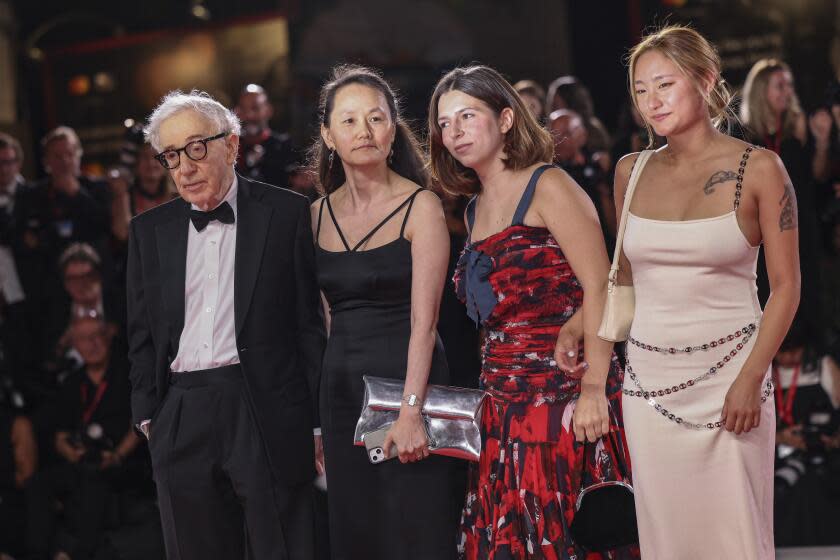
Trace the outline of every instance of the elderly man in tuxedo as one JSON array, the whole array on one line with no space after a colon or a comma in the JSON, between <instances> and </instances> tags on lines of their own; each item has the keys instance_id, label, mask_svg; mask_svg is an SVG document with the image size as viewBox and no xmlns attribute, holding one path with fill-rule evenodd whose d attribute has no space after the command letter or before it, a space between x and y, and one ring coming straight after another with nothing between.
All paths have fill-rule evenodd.
<instances>
[{"instance_id":1,"label":"elderly man in tuxedo","mask_svg":"<svg viewBox=\"0 0 840 560\"><path fill-rule=\"evenodd\" d=\"M321 447L317 427L317 394L325 335L319 307L309 209L306 197L236 175L234 168L242 125L233 113L203 92L169 92L151 115L144 133L177 186L180 198L143 213L131 221L127 277L129 354L133 421L148 438L168 558L177 560L240 559L311 559L313 547L311 485Z\"/></svg>"}]
</instances>

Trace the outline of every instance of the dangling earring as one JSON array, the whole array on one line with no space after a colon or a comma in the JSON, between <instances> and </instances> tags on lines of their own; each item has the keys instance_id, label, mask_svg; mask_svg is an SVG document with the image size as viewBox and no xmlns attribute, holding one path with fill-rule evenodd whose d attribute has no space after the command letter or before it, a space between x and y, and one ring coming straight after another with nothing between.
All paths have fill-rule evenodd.
<instances>
[{"instance_id":1,"label":"dangling earring","mask_svg":"<svg viewBox=\"0 0 840 560\"><path fill-rule=\"evenodd\" d=\"M328 159L329 161L329 168L327 168L331 171L333 165L335 149L331 147L330 152Z\"/></svg>"},{"instance_id":2,"label":"dangling earring","mask_svg":"<svg viewBox=\"0 0 840 560\"><path fill-rule=\"evenodd\" d=\"M393 162L394 150L392 146L388 157L388 164L392 164Z\"/></svg>"}]
</instances>

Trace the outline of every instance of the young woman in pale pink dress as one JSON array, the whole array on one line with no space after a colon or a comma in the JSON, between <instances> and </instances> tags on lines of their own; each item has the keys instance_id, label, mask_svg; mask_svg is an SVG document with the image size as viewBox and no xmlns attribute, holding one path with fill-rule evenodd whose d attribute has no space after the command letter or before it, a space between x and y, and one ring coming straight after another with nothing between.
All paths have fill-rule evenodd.
<instances>
[{"instance_id":1,"label":"young woman in pale pink dress","mask_svg":"<svg viewBox=\"0 0 840 560\"><path fill-rule=\"evenodd\" d=\"M639 182L630 204L619 282L635 286L635 315L627 345L627 371L624 382L624 420L632 461L642 557L646 560L739 559L774 559L773 526L773 472L775 421L769 371L772 359L789 327L798 304L800 287L796 198L788 175L777 155L722 134L716 126L728 109L729 96L720 75L720 59L712 46L694 30L671 25L647 37L631 52L629 81L634 102L650 129L668 140L639 171ZM764 245L772 293L763 313L756 296L756 263L760 245ZM623 210L625 189L638 154L627 155L618 162L615 181L616 207Z\"/></svg>"}]
</instances>

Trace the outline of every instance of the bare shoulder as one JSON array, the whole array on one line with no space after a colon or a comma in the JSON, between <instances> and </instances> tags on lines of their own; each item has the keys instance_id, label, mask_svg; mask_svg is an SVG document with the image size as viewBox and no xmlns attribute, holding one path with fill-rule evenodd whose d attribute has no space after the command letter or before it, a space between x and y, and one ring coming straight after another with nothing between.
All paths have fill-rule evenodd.
<instances>
[{"instance_id":1,"label":"bare shoulder","mask_svg":"<svg viewBox=\"0 0 840 560\"><path fill-rule=\"evenodd\" d=\"M326 198L326 196L321 196L310 204L310 210L313 212L319 212L325 202Z\"/></svg>"},{"instance_id":2,"label":"bare shoulder","mask_svg":"<svg viewBox=\"0 0 840 560\"><path fill-rule=\"evenodd\" d=\"M311 221L314 226L321 215L323 210L323 206L325 202L326 197L322 196L315 201L311 203L309 208L310 210Z\"/></svg>"},{"instance_id":3,"label":"bare shoulder","mask_svg":"<svg viewBox=\"0 0 840 560\"><path fill-rule=\"evenodd\" d=\"M625 155L619 159L616 165L614 182L615 196L623 199L623 195L629 181L629 178L633 168L641 152L634 152Z\"/></svg>"},{"instance_id":4,"label":"bare shoulder","mask_svg":"<svg viewBox=\"0 0 840 560\"><path fill-rule=\"evenodd\" d=\"M428 189L421 189L414 197L414 201L411 212L412 216L416 214L426 216L432 216L438 214L442 214L443 210L442 202L439 196L434 192Z\"/></svg>"},{"instance_id":5,"label":"bare shoulder","mask_svg":"<svg viewBox=\"0 0 840 560\"><path fill-rule=\"evenodd\" d=\"M547 199L553 202L558 202L567 197L574 196L576 190L580 190L580 188L574 179L564 170L558 167L551 167L544 172L538 181L535 194L535 198Z\"/></svg>"},{"instance_id":6,"label":"bare shoulder","mask_svg":"<svg viewBox=\"0 0 840 560\"><path fill-rule=\"evenodd\" d=\"M746 165L742 185L745 195L760 203L765 197L772 198L776 201L786 196L795 197L795 191L789 176L781 159L774 151L756 147L751 153Z\"/></svg>"},{"instance_id":7,"label":"bare shoulder","mask_svg":"<svg viewBox=\"0 0 840 560\"><path fill-rule=\"evenodd\" d=\"M756 147L751 153L748 162L744 177L746 181L752 178L751 183L765 184L769 182L781 184L787 180L787 173L784 164L779 156L774 152L770 150Z\"/></svg>"},{"instance_id":8,"label":"bare shoulder","mask_svg":"<svg viewBox=\"0 0 840 560\"><path fill-rule=\"evenodd\" d=\"M443 207L441 200L436 193L427 189L422 189L414 195L414 200L406 223L405 236L409 241L415 240L415 236L419 235L424 238L427 238L427 232L435 231L438 223L443 230L446 230L445 217Z\"/></svg>"},{"instance_id":9,"label":"bare shoulder","mask_svg":"<svg viewBox=\"0 0 840 560\"><path fill-rule=\"evenodd\" d=\"M544 172L538 182L532 205L543 218L569 212L576 212L591 207L592 203L588 195L566 171L556 167L552 167Z\"/></svg>"}]
</instances>

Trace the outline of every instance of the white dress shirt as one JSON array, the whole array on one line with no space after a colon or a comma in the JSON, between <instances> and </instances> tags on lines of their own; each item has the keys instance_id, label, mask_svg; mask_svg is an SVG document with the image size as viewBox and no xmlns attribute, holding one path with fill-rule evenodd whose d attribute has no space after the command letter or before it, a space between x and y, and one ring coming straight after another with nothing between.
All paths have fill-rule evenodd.
<instances>
[{"instance_id":1,"label":"white dress shirt","mask_svg":"<svg viewBox=\"0 0 840 560\"><path fill-rule=\"evenodd\" d=\"M236 236L236 224L224 224L214 219L199 233L190 221L188 236L185 290L185 320L179 343L178 353L170 366L171 372L184 372L215 368L239 363L235 334L234 297L234 275ZM238 180L235 174L229 191L223 200L229 203L237 219L237 198ZM146 419L138 426L148 439L150 420ZM321 428L314 428L314 435L321 436Z\"/></svg>"},{"instance_id":2,"label":"white dress shirt","mask_svg":"<svg viewBox=\"0 0 840 560\"><path fill-rule=\"evenodd\" d=\"M239 363L235 334L234 299L234 287L235 253L237 230L236 224L225 224L213 219L200 233L190 221L188 234L185 285L185 317L177 354L170 366L172 372L184 372L215 368ZM236 217L238 180L234 173L233 183L223 200L229 203ZM192 209L200 210L193 204Z\"/></svg>"}]
</instances>

